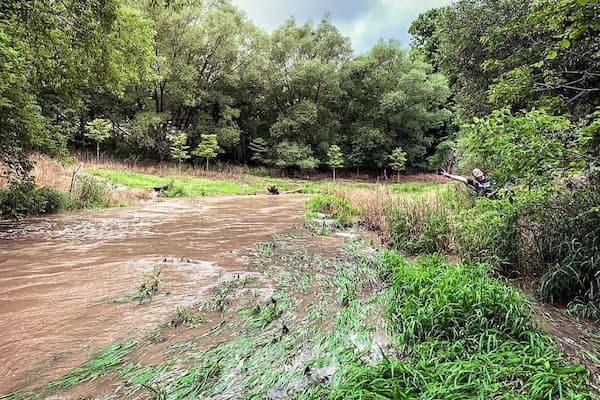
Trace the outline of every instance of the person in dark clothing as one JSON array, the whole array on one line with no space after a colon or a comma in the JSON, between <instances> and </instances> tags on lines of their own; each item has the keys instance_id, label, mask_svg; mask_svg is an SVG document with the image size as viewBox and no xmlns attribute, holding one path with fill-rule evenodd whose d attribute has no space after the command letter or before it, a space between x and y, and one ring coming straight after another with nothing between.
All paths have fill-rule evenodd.
<instances>
[{"instance_id":1,"label":"person in dark clothing","mask_svg":"<svg viewBox=\"0 0 600 400\"><path fill-rule=\"evenodd\" d=\"M450 179L461 182L468 186L469 188L473 190L480 196L488 198L493 199L497 197L495 191L492 190L496 180L486 177L485 175L479 168L475 168L472 172L474 179L467 178L462 176L449 174L444 170L440 171L442 175Z\"/></svg>"}]
</instances>

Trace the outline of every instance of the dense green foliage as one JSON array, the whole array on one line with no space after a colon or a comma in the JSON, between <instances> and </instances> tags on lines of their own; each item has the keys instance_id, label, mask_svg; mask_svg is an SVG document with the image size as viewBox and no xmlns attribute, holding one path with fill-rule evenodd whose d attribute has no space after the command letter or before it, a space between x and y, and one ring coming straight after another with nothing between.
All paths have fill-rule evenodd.
<instances>
[{"instance_id":1,"label":"dense green foliage","mask_svg":"<svg viewBox=\"0 0 600 400\"><path fill-rule=\"evenodd\" d=\"M31 166L26 161L26 152L34 149L58 155L63 153L68 145L81 148L93 139L98 154L100 141L107 153L122 156L140 155L151 159L185 161L180 151L173 151L173 135L185 134L185 143L176 145L197 149L204 135L215 135L219 149L208 156L192 151L190 161L217 156L223 161L254 162L288 170L326 168L328 148L337 142L344 154L351 154L354 167L384 168L387 164L387 155L399 145L408 153L408 166L423 165L435 145L446 133L448 87L444 76L432 73L430 66L417 57L411 57L394 42L377 44L370 53L353 58L350 44L326 16L317 25L310 22L300 25L291 18L270 34L259 31L230 1L159 2L147 0L53 1L13 2L2 6L0 26L0 79L0 161L7 165L13 179L22 180Z\"/></svg>"},{"instance_id":2,"label":"dense green foliage","mask_svg":"<svg viewBox=\"0 0 600 400\"><path fill-rule=\"evenodd\" d=\"M456 248L463 258L488 262L504 273L535 278L541 299L568 304L597 318L600 305L597 228L599 200L598 193L600 126L598 119L600 71L600 3L595 0L488 1L461 0L448 7L427 11L412 24L413 51L422 55L448 77L456 105L463 122L454 147L460 170L466 172L477 166L498 181L498 201L478 200L474 208L464 207L456 216Z\"/></svg>"},{"instance_id":3,"label":"dense green foliage","mask_svg":"<svg viewBox=\"0 0 600 400\"><path fill-rule=\"evenodd\" d=\"M565 366L555 354L550 339L538 329L527 303L519 292L487 277L487 267L480 265L447 265L441 257L428 257L411 264L394 253L387 253L385 262L391 284L387 314L392 338L400 348L401 358L386 357L376 365L349 364L336 377L334 388L328 399L405 399L464 398L551 399L555 398L592 399L591 394L584 392L586 369L578 365Z\"/></svg>"},{"instance_id":4,"label":"dense green foliage","mask_svg":"<svg viewBox=\"0 0 600 400\"><path fill-rule=\"evenodd\" d=\"M30 181L22 183L13 183L7 190L0 190L0 218L9 218L16 219L21 218L27 215L34 215L57 212L61 210L67 210L74 207L73 201L67 194L48 188L38 188Z\"/></svg>"}]
</instances>

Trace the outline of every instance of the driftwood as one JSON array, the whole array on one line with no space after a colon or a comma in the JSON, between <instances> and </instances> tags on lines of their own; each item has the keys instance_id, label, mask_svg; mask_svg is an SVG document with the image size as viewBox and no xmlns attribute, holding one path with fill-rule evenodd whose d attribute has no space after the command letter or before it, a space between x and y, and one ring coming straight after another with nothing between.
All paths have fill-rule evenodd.
<instances>
[{"instance_id":1,"label":"driftwood","mask_svg":"<svg viewBox=\"0 0 600 400\"><path fill-rule=\"evenodd\" d=\"M300 193L304 190L302 188L298 189L289 191L281 192L279 190L276 186L270 186L272 187L267 187L269 194L274 195L285 194Z\"/></svg>"},{"instance_id":2,"label":"driftwood","mask_svg":"<svg viewBox=\"0 0 600 400\"><path fill-rule=\"evenodd\" d=\"M71 180L70 185L69 193L73 193L75 179L77 174L81 168L82 166L82 164L81 164L73 171Z\"/></svg>"},{"instance_id":3,"label":"driftwood","mask_svg":"<svg viewBox=\"0 0 600 400\"><path fill-rule=\"evenodd\" d=\"M170 189L171 185L169 185L171 184L163 186L155 187L152 189L159 194L160 194L165 191Z\"/></svg>"}]
</instances>

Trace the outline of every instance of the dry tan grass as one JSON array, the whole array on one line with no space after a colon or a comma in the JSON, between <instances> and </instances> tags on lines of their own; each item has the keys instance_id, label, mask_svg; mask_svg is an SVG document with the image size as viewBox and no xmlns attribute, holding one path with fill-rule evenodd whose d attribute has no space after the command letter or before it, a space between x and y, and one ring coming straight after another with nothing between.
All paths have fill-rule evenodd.
<instances>
[{"instance_id":1,"label":"dry tan grass","mask_svg":"<svg viewBox=\"0 0 600 400\"><path fill-rule=\"evenodd\" d=\"M383 185L375 188L354 188L334 189L332 194L347 200L353 205L361 210L363 214L361 218L365 227L370 230L383 232L387 232L387 228L385 212L386 208L393 200L396 195L392 195Z\"/></svg>"},{"instance_id":2,"label":"dry tan grass","mask_svg":"<svg viewBox=\"0 0 600 400\"><path fill-rule=\"evenodd\" d=\"M35 162L35 166L31 174L35 179L36 185L43 187L47 187L64 192L69 192L73 172L77 167L77 165L65 166L46 155L39 154L35 153L30 156L30 159Z\"/></svg>"},{"instance_id":3,"label":"dry tan grass","mask_svg":"<svg viewBox=\"0 0 600 400\"><path fill-rule=\"evenodd\" d=\"M89 157L85 153L81 153L76 156L87 167L93 168L108 169L120 171L135 172L164 177L178 173L176 163L170 162L150 163L140 162L132 158L125 160L116 160L101 157L100 161L96 161L95 157ZM269 176L278 175L279 171L262 167L250 167L238 165L211 165L208 171L204 170L204 165L195 167L184 163L181 167L181 175L217 180L234 180L240 182L247 183L250 174L261 176Z\"/></svg>"},{"instance_id":4,"label":"dry tan grass","mask_svg":"<svg viewBox=\"0 0 600 400\"><path fill-rule=\"evenodd\" d=\"M81 174L86 164L82 162L77 162L71 165L64 165L48 156L42 154L34 153L28 158L35 162L35 166L31 173L34 178L37 185L41 187L48 187L63 192L69 192L71 187L71 182L75 171ZM155 194L141 189L134 189L121 186L110 185L110 187L106 194L106 202L114 204L131 204L140 201L150 200L155 197ZM0 181L0 188L5 187L6 181Z\"/></svg>"}]
</instances>

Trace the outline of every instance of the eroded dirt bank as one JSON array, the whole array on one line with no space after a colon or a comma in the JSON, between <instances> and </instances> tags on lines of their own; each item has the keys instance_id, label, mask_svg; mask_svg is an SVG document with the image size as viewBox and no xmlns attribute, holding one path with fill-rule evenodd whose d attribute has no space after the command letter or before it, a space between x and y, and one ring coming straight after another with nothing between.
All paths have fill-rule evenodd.
<instances>
[{"instance_id":1,"label":"eroded dirt bank","mask_svg":"<svg viewBox=\"0 0 600 400\"><path fill-rule=\"evenodd\" d=\"M214 284L214 275L225 272L235 272L240 266L235 255L237 251L267 238L275 232L293 224L302 222L304 196L288 195L198 199L194 200L168 201L124 209L115 209L30 219L19 223L0 222L0 394L43 385L84 361L100 348L118 340L137 337L168 318L176 306L195 301ZM148 273L159 267L164 284L161 293L142 305L128 299Z\"/></svg>"}]
</instances>

